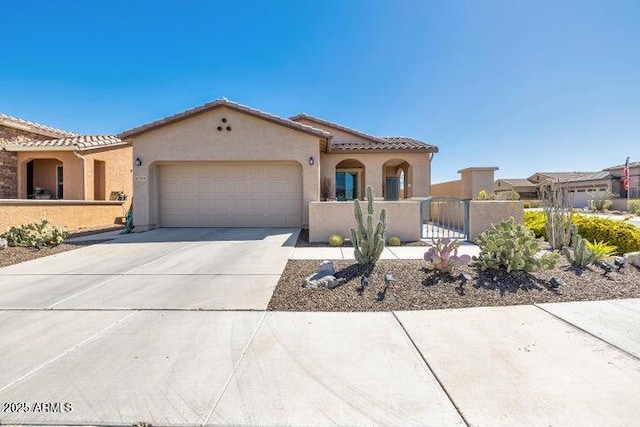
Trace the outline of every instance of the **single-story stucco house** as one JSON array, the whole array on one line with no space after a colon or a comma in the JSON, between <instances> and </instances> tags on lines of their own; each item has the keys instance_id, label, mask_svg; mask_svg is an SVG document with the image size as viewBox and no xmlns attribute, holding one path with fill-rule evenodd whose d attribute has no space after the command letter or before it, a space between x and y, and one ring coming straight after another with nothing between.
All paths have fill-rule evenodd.
<instances>
[{"instance_id":1,"label":"single-story stucco house","mask_svg":"<svg viewBox=\"0 0 640 427\"><path fill-rule=\"evenodd\" d=\"M366 186L371 186L375 197L381 200L395 200L430 196L431 160L438 147L411 138L401 137L378 137L305 114L283 118L222 98L189 110L123 132L117 137L133 146L134 216L137 230L161 227L307 227L309 223L309 203L320 201L321 179L331 179L333 193L339 201L363 198Z\"/></svg>"},{"instance_id":2,"label":"single-story stucco house","mask_svg":"<svg viewBox=\"0 0 640 427\"><path fill-rule=\"evenodd\" d=\"M132 194L132 150L130 145L111 135L80 135L3 114L0 117L0 153L3 169L6 174L2 181L0 199L38 199L91 201L95 200L109 200L113 194L121 192L128 196Z\"/></svg>"}]
</instances>

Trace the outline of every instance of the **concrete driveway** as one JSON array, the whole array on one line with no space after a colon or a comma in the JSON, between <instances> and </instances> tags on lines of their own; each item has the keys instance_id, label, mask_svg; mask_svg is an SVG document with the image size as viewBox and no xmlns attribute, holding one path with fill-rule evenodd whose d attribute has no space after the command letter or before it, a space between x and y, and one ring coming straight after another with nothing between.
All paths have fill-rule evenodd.
<instances>
[{"instance_id":1,"label":"concrete driveway","mask_svg":"<svg viewBox=\"0 0 640 427\"><path fill-rule=\"evenodd\" d=\"M104 309L219 309L264 310L281 273L294 249L299 229L266 229L161 229L130 235L111 241L0 269L0 309L79 309L83 310Z\"/></svg>"}]
</instances>

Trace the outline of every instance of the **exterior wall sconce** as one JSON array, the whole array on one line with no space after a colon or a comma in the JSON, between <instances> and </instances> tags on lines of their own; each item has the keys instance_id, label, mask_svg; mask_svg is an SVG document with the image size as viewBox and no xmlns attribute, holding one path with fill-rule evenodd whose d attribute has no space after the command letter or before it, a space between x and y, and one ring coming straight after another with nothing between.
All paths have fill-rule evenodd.
<instances>
[{"instance_id":1,"label":"exterior wall sconce","mask_svg":"<svg viewBox=\"0 0 640 427\"><path fill-rule=\"evenodd\" d=\"M315 162L313 157L310 157L308 163L309 161L309 165L314 165Z\"/></svg>"},{"instance_id":2,"label":"exterior wall sconce","mask_svg":"<svg viewBox=\"0 0 640 427\"><path fill-rule=\"evenodd\" d=\"M142 164L142 162L140 158L136 158L135 161L135 165L137 166L141 166Z\"/></svg>"}]
</instances>

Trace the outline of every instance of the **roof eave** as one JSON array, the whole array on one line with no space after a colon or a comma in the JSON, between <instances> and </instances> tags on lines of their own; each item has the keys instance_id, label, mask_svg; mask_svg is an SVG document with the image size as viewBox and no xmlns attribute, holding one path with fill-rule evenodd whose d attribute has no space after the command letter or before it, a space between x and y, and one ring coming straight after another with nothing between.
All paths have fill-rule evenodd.
<instances>
[{"instance_id":1,"label":"roof eave","mask_svg":"<svg viewBox=\"0 0 640 427\"><path fill-rule=\"evenodd\" d=\"M5 146L5 151L19 152L42 151L75 151L77 147L75 146L25 146L17 144L9 144Z\"/></svg>"}]
</instances>

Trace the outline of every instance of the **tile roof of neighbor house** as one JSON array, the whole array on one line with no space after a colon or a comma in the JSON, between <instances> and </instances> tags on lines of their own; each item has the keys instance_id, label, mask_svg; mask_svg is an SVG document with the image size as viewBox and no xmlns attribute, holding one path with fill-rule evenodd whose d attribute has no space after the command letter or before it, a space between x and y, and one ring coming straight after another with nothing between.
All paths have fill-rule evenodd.
<instances>
[{"instance_id":1,"label":"tile roof of neighbor house","mask_svg":"<svg viewBox=\"0 0 640 427\"><path fill-rule=\"evenodd\" d=\"M566 181L568 182L576 182L589 181L596 180L609 179L613 177L613 175L607 171L599 171L601 172L596 172L576 177L577 178L570 179Z\"/></svg>"},{"instance_id":2,"label":"tile roof of neighbor house","mask_svg":"<svg viewBox=\"0 0 640 427\"><path fill-rule=\"evenodd\" d=\"M14 151L49 150L53 151L58 150L86 150L128 144L116 136L112 135L78 135L70 137L45 140L38 140L16 143L12 144L7 147L10 151Z\"/></svg>"},{"instance_id":3,"label":"tile roof of neighbor house","mask_svg":"<svg viewBox=\"0 0 640 427\"><path fill-rule=\"evenodd\" d=\"M375 151L379 150L392 151L436 152L438 152L438 147L409 137L396 136L384 137L373 136L351 128L304 113L302 113L289 118L295 121L305 119L325 126L332 127L368 140L367 142L359 141L340 142L332 141L330 147L330 152L341 151Z\"/></svg>"},{"instance_id":4,"label":"tile roof of neighbor house","mask_svg":"<svg viewBox=\"0 0 640 427\"><path fill-rule=\"evenodd\" d=\"M587 175L591 175L597 172L579 172L573 171L575 172L536 172L531 176L539 175L543 175L554 180L565 181L574 180L581 177Z\"/></svg>"},{"instance_id":5,"label":"tile roof of neighbor house","mask_svg":"<svg viewBox=\"0 0 640 427\"><path fill-rule=\"evenodd\" d=\"M525 178L500 178L502 179L497 179L496 182L501 181L506 183L515 187L536 187L536 184L532 182Z\"/></svg>"},{"instance_id":6,"label":"tile roof of neighbor house","mask_svg":"<svg viewBox=\"0 0 640 427\"><path fill-rule=\"evenodd\" d=\"M16 128L29 132L40 135L54 137L69 137L78 135L77 133L63 130L44 125L9 115L0 112L0 125Z\"/></svg>"},{"instance_id":7,"label":"tile roof of neighbor house","mask_svg":"<svg viewBox=\"0 0 640 427\"><path fill-rule=\"evenodd\" d=\"M213 101L179 113L127 130L117 136L123 139L133 136L185 119L194 115L208 111L223 106L247 113L266 120L297 130L328 139L331 138L331 134L321 129L318 129L311 126L295 122L289 119L284 118L228 100L225 98L220 98Z\"/></svg>"},{"instance_id":8,"label":"tile roof of neighbor house","mask_svg":"<svg viewBox=\"0 0 640 427\"><path fill-rule=\"evenodd\" d=\"M620 165L609 167L602 170L605 171L609 171L614 170L621 169L626 165L624 164L620 164ZM640 162L629 162L629 167L640 167Z\"/></svg>"}]
</instances>

